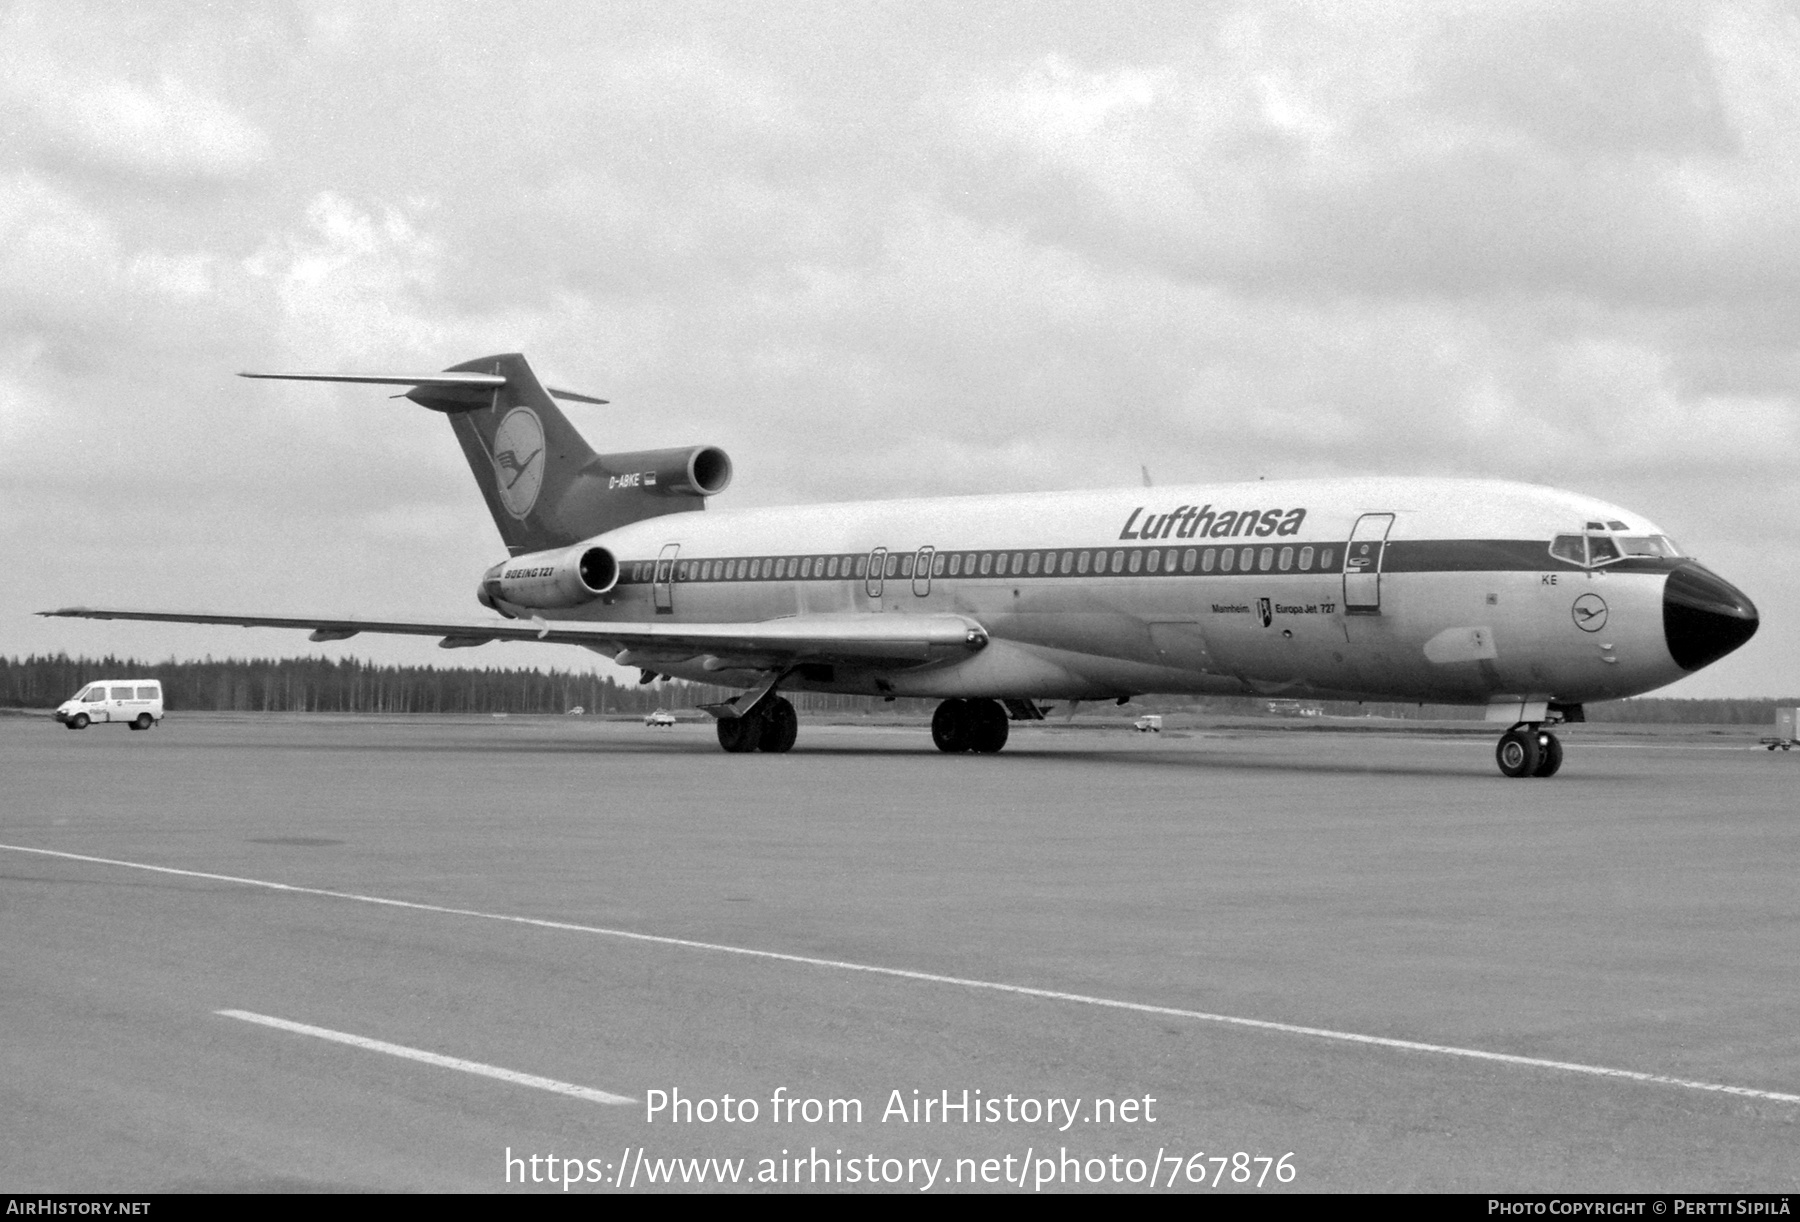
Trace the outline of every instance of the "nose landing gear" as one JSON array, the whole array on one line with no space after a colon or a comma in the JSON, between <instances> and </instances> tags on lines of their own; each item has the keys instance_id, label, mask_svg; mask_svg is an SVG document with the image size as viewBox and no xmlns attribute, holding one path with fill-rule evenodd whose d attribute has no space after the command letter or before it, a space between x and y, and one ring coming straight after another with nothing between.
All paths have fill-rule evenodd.
<instances>
[{"instance_id":1,"label":"nose landing gear","mask_svg":"<svg viewBox=\"0 0 1800 1222\"><path fill-rule=\"evenodd\" d=\"M1509 777L1550 777L1561 768L1564 756L1563 747L1556 735L1536 724L1520 724L1502 735L1496 748L1496 760L1502 774Z\"/></svg>"}]
</instances>

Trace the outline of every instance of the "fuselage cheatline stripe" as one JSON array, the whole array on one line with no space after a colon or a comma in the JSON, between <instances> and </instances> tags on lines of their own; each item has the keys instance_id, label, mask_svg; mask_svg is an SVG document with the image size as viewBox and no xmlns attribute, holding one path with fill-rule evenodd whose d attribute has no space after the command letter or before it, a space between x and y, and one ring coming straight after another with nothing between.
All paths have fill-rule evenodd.
<instances>
[{"instance_id":1,"label":"fuselage cheatline stripe","mask_svg":"<svg viewBox=\"0 0 1800 1222\"><path fill-rule=\"evenodd\" d=\"M1198 577L1214 578L1341 576L1346 548L1342 541L1290 541L1275 543L1248 541L1209 546L1010 548L969 549L945 547L926 548L932 581L1037 580ZM686 556L672 563L651 558L621 559L620 585L736 583L766 581L860 581L868 578L872 552L847 552ZM1551 556L1544 540L1425 540L1387 542L1381 552L1380 573L1447 573L1586 572L1585 567ZM1676 566L1670 559L1632 556L1604 565L1608 573L1663 573ZM885 580L911 579L918 552L878 549L886 561ZM508 579L534 576L532 569L507 570Z\"/></svg>"}]
</instances>

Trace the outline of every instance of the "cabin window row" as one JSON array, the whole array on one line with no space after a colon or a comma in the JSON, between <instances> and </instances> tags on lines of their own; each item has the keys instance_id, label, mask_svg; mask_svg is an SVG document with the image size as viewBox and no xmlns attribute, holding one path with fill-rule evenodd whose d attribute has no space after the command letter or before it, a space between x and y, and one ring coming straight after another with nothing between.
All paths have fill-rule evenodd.
<instances>
[{"instance_id":1,"label":"cabin window row","mask_svg":"<svg viewBox=\"0 0 1800 1222\"><path fill-rule=\"evenodd\" d=\"M1147 548L992 552L934 552L929 556L931 578L1036 577L1294 572L1305 573L1333 571L1336 548L1286 545L1209 548ZM671 572L670 561L639 561L629 564L625 580L637 583L672 579L677 582L784 580L867 580L872 560L880 560L884 579L912 579L918 554L908 552L675 561Z\"/></svg>"}]
</instances>

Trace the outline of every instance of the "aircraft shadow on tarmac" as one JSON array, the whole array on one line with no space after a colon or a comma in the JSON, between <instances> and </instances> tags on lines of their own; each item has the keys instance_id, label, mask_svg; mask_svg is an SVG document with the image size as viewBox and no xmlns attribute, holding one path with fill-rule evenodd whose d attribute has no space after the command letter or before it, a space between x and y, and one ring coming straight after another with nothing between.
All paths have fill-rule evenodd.
<instances>
[{"instance_id":1,"label":"aircraft shadow on tarmac","mask_svg":"<svg viewBox=\"0 0 1800 1222\"><path fill-rule=\"evenodd\" d=\"M1451 755L1450 744L1431 744L1445 752L1440 763L1370 757L1353 760L1306 758L1285 752L1275 756L1249 754L1230 740L1193 749L1166 751L1096 747L1026 747L983 756L942 756L921 730L919 745L873 746L807 743L804 736L791 752L762 758L799 762L808 758L887 760L925 756L941 760L945 767L1039 766L1051 762L1140 768L1149 767L1351 776L1438 777L1490 773L1486 751L1467 760ZM714 756L715 750L710 735L702 742L689 737L629 742L589 739L480 739L422 742L257 742L253 750L491 756L542 755L567 756ZM1584 779L1577 773L1565 779L1576 784ZM215 744L228 750L238 749L239 744Z\"/></svg>"}]
</instances>

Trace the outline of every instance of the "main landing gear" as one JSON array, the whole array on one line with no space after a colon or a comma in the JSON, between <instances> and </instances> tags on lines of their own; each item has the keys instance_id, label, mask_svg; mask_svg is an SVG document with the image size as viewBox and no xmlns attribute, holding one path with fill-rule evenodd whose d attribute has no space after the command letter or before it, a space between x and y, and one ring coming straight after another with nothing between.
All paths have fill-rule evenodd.
<instances>
[{"instance_id":1,"label":"main landing gear","mask_svg":"<svg viewBox=\"0 0 1800 1222\"><path fill-rule=\"evenodd\" d=\"M791 749L796 741L798 726L797 715L791 703L777 695L771 695L750 712L736 718L719 718L716 726L720 745L729 753L765 752L784 753ZM736 704L736 697L726 703Z\"/></svg>"},{"instance_id":2,"label":"main landing gear","mask_svg":"<svg viewBox=\"0 0 1800 1222\"><path fill-rule=\"evenodd\" d=\"M1009 719L1005 708L997 701L990 699L949 699L940 704L933 717L932 732L934 742L941 751L948 753L972 752L997 753L1006 743L1009 733Z\"/></svg>"},{"instance_id":3,"label":"main landing gear","mask_svg":"<svg viewBox=\"0 0 1800 1222\"><path fill-rule=\"evenodd\" d=\"M1556 735L1536 724L1521 723L1502 735L1496 748L1496 760L1501 772L1507 777L1550 777L1561 768L1564 754L1562 745Z\"/></svg>"}]
</instances>

